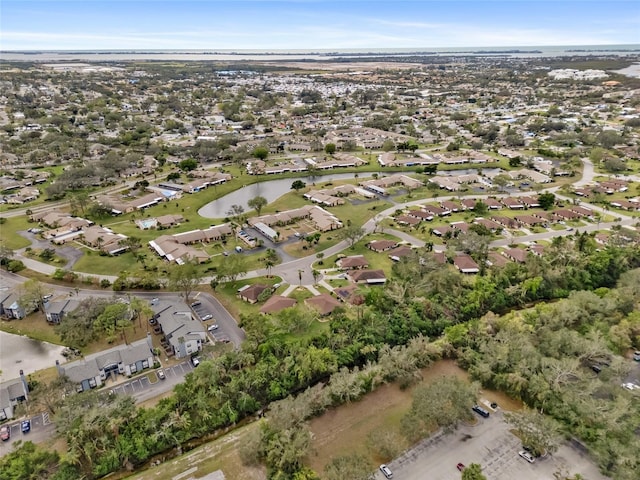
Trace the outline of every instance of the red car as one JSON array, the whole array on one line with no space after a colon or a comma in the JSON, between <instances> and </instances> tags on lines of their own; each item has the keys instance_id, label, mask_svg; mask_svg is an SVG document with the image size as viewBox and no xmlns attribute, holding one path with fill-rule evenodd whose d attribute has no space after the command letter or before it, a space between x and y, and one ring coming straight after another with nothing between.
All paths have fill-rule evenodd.
<instances>
[{"instance_id":1,"label":"red car","mask_svg":"<svg viewBox=\"0 0 640 480\"><path fill-rule=\"evenodd\" d=\"M0 428L0 439L3 441L7 441L11 438L10 437L11 432L9 427L5 425L1 427Z\"/></svg>"},{"instance_id":2,"label":"red car","mask_svg":"<svg viewBox=\"0 0 640 480\"><path fill-rule=\"evenodd\" d=\"M457 464L457 468L459 471L463 471L465 469L465 465L463 463L459 463Z\"/></svg>"}]
</instances>

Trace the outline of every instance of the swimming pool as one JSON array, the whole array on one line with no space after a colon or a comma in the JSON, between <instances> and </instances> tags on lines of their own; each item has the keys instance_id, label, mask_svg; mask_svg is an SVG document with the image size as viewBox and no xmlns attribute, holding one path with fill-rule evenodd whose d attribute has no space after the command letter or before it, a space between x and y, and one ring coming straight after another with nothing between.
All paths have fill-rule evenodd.
<instances>
[{"instance_id":1,"label":"swimming pool","mask_svg":"<svg viewBox=\"0 0 640 480\"><path fill-rule=\"evenodd\" d=\"M138 226L142 229L146 229L155 228L157 224L157 220L154 218L148 218L150 219L145 219L137 220L136 222Z\"/></svg>"}]
</instances>

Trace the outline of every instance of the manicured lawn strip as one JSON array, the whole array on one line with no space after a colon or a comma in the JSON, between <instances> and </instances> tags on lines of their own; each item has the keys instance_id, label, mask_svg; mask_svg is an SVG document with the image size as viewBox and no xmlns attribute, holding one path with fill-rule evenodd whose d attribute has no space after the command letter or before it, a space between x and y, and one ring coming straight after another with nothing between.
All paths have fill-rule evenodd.
<instances>
[{"instance_id":1,"label":"manicured lawn strip","mask_svg":"<svg viewBox=\"0 0 640 480\"><path fill-rule=\"evenodd\" d=\"M140 267L140 265L131 252L125 252L119 255L111 256L102 256L98 253L84 248L84 255L77 261L73 267L74 271L85 273L89 275L93 274L104 275L118 275L123 271L132 271Z\"/></svg>"}]
</instances>

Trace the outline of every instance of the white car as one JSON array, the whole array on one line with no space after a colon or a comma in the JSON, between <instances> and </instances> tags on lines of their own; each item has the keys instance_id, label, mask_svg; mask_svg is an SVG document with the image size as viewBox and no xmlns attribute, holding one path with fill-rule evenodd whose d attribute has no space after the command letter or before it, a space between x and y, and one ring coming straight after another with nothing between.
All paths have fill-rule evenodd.
<instances>
[{"instance_id":1,"label":"white car","mask_svg":"<svg viewBox=\"0 0 640 480\"><path fill-rule=\"evenodd\" d=\"M206 314L206 315L202 317L202 321L204 321L211 320L213 317L214 316L210 314Z\"/></svg>"},{"instance_id":2,"label":"white car","mask_svg":"<svg viewBox=\"0 0 640 480\"><path fill-rule=\"evenodd\" d=\"M387 479L389 479L393 478L393 474L392 472L387 465L383 464L379 467L380 470Z\"/></svg>"},{"instance_id":3,"label":"white car","mask_svg":"<svg viewBox=\"0 0 640 480\"><path fill-rule=\"evenodd\" d=\"M535 459L532 454L528 452L523 450L518 452L519 456L520 456L526 460L530 463L534 463L535 461Z\"/></svg>"},{"instance_id":4,"label":"white car","mask_svg":"<svg viewBox=\"0 0 640 480\"><path fill-rule=\"evenodd\" d=\"M218 329L219 328L218 324L213 324L208 327L208 331L214 331Z\"/></svg>"},{"instance_id":5,"label":"white car","mask_svg":"<svg viewBox=\"0 0 640 480\"><path fill-rule=\"evenodd\" d=\"M631 391L635 390L640 389L640 386L636 384L631 382L626 382L628 383L623 383L622 386L624 388Z\"/></svg>"}]
</instances>

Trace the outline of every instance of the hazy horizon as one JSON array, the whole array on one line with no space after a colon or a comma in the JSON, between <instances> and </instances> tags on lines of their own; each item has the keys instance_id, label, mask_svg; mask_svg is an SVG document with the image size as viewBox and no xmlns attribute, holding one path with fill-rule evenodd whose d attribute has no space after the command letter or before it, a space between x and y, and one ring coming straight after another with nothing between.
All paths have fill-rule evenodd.
<instances>
[{"instance_id":1,"label":"hazy horizon","mask_svg":"<svg viewBox=\"0 0 640 480\"><path fill-rule=\"evenodd\" d=\"M62 51L173 50L253 51L276 50L321 51L394 48L426 50L449 48L465 49L544 46L589 46L632 45L640 43L640 7L633 1L558 0L554 1L508 0L479 1L457 0L440 1L418 0L383 1L377 0L208 0L190 1L100 0L83 2L78 0L40 1L4 0L0 20L0 50L5 51Z\"/></svg>"}]
</instances>

